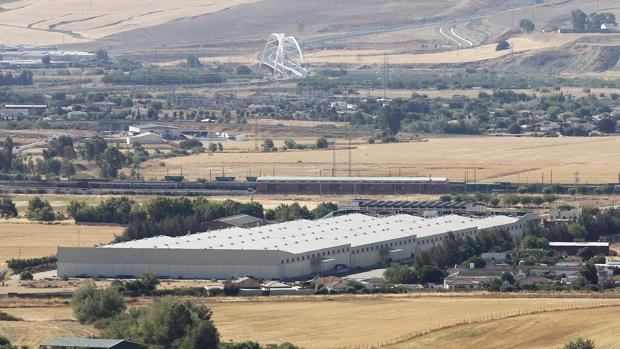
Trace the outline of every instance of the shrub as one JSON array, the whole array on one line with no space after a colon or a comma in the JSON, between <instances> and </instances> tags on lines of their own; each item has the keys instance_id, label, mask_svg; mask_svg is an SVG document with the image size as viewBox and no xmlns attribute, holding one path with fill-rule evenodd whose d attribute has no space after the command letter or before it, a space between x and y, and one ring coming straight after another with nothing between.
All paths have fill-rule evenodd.
<instances>
[{"instance_id":1,"label":"shrub","mask_svg":"<svg viewBox=\"0 0 620 349\"><path fill-rule=\"evenodd\" d=\"M125 304L124 300L116 287L111 287L99 289L92 282L79 288L73 295L72 302L73 309L76 319L82 323L91 323L103 319L110 318L122 312L125 308Z\"/></svg>"},{"instance_id":2,"label":"shrub","mask_svg":"<svg viewBox=\"0 0 620 349\"><path fill-rule=\"evenodd\" d=\"M510 47L510 45L508 41L504 40L500 40L497 45L496 47L496 51L500 51L509 49Z\"/></svg>"},{"instance_id":3,"label":"shrub","mask_svg":"<svg viewBox=\"0 0 620 349\"><path fill-rule=\"evenodd\" d=\"M240 287L236 284L232 282L229 281L224 284L224 294L227 296L238 296L240 292Z\"/></svg>"},{"instance_id":4,"label":"shrub","mask_svg":"<svg viewBox=\"0 0 620 349\"><path fill-rule=\"evenodd\" d=\"M564 347L564 349L593 349L595 348L594 343L592 340L580 338L577 338L576 340L568 342Z\"/></svg>"},{"instance_id":5,"label":"shrub","mask_svg":"<svg viewBox=\"0 0 620 349\"><path fill-rule=\"evenodd\" d=\"M2 311L0 311L0 321L22 321L21 319L14 316L10 314L8 314ZM0 348L2 348L2 343L0 339Z\"/></svg>"},{"instance_id":6,"label":"shrub","mask_svg":"<svg viewBox=\"0 0 620 349\"><path fill-rule=\"evenodd\" d=\"M29 271L22 271L20 274L20 280L33 280L33 274Z\"/></svg>"}]
</instances>

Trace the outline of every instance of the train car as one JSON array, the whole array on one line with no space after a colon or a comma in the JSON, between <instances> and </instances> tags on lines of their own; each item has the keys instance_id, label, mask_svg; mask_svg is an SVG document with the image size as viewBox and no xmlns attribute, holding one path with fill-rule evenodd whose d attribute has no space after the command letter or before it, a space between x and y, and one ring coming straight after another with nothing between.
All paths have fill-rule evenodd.
<instances>
[{"instance_id":1,"label":"train car","mask_svg":"<svg viewBox=\"0 0 620 349\"><path fill-rule=\"evenodd\" d=\"M401 194L434 194L445 193L449 191L449 181L445 178L413 177L258 177L256 183L256 192L267 194L347 194L386 195Z\"/></svg>"}]
</instances>

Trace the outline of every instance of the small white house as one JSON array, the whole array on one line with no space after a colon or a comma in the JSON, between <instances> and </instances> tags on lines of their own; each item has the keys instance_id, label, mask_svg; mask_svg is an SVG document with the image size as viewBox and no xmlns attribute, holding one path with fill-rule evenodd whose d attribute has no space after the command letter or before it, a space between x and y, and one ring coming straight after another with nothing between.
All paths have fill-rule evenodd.
<instances>
[{"instance_id":1,"label":"small white house","mask_svg":"<svg viewBox=\"0 0 620 349\"><path fill-rule=\"evenodd\" d=\"M136 135L146 133L153 133L161 136L168 139L178 139L181 135L181 131L179 128L172 126L162 125L150 123L145 124L141 124L129 126L128 131L130 135Z\"/></svg>"},{"instance_id":2,"label":"small white house","mask_svg":"<svg viewBox=\"0 0 620 349\"><path fill-rule=\"evenodd\" d=\"M126 137L127 144L163 144L165 141L161 135L149 132L145 132L139 134Z\"/></svg>"}]
</instances>

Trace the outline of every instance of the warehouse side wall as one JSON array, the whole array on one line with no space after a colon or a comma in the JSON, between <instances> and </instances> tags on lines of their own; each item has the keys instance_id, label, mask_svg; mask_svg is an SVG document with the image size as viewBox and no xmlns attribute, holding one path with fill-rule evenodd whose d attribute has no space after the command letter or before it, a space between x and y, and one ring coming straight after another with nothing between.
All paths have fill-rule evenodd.
<instances>
[{"instance_id":1,"label":"warehouse side wall","mask_svg":"<svg viewBox=\"0 0 620 349\"><path fill-rule=\"evenodd\" d=\"M135 277L147 273L152 273L159 277L176 278L218 278L229 279L234 275L241 276L250 275L261 278L283 277L284 271L279 251L218 250L161 249L113 248L70 248L58 247L58 275L62 276L121 277Z\"/></svg>"}]
</instances>

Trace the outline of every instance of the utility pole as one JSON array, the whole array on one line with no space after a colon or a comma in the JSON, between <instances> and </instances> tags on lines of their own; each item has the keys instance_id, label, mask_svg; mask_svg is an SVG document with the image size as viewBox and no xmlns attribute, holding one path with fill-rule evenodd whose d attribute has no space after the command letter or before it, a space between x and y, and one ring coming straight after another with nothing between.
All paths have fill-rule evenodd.
<instances>
[{"instance_id":1,"label":"utility pole","mask_svg":"<svg viewBox=\"0 0 620 349\"><path fill-rule=\"evenodd\" d=\"M349 132L348 143L348 176L351 177L352 175L352 149L351 136Z\"/></svg>"},{"instance_id":2,"label":"utility pole","mask_svg":"<svg viewBox=\"0 0 620 349\"><path fill-rule=\"evenodd\" d=\"M332 177L335 177L336 169L336 157L335 144L335 140L333 140L332 143Z\"/></svg>"}]
</instances>

